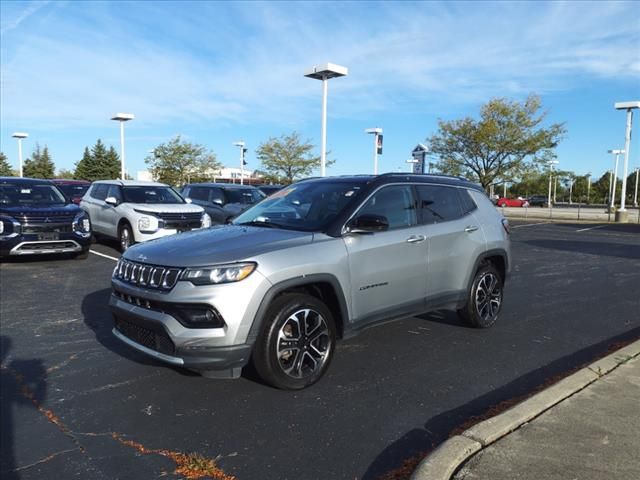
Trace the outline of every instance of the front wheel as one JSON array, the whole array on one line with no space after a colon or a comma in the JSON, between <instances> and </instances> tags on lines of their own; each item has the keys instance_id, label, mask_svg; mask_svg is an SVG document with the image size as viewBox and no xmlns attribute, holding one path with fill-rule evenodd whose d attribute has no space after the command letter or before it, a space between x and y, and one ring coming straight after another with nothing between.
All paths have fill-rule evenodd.
<instances>
[{"instance_id":1,"label":"front wheel","mask_svg":"<svg viewBox=\"0 0 640 480\"><path fill-rule=\"evenodd\" d=\"M496 321L502 305L503 297L503 281L499 273L492 264L485 264L479 268L475 275L468 293L466 303L464 307L458 311L459 315L471 326L479 328L487 328L493 325Z\"/></svg>"},{"instance_id":2,"label":"front wheel","mask_svg":"<svg viewBox=\"0 0 640 480\"><path fill-rule=\"evenodd\" d=\"M332 314L323 302L312 296L304 294L293 293L282 295L274 300L267 313L263 330L255 345L252 362L257 373L265 382L277 388L292 390L303 389L318 381L327 370L333 356L336 340L335 324Z\"/></svg>"},{"instance_id":3,"label":"front wheel","mask_svg":"<svg viewBox=\"0 0 640 480\"><path fill-rule=\"evenodd\" d=\"M506 207L507 205L507 204L503 202L503 203L500 204L500 207Z\"/></svg>"},{"instance_id":4,"label":"front wheel","mask_svg":"<svg viewBox=\"0 0 640 480\"><path fill-rule=\"evenodd\" d=\"M128 223L124 223L120 228L119 233L119 239L120 249L123 253L134 243L134 239L131 227Z\"/></svg>"}]
</instances>

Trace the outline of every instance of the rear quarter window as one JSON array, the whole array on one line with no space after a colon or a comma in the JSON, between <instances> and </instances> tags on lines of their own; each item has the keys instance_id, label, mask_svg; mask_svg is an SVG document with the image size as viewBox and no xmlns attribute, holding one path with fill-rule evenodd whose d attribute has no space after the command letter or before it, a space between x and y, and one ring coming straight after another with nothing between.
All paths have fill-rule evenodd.
<instances>
[{"instance_id":1,"label":"rear quarter window","mask_svg":"<svg viewBox=\"0 0 640 480\"><path fill-rule=\"evenodd\" d=\"M473 199L472 199L468 190L460 188L457 189L458 192L462 210L462 215L466 215L477 209L477 206Z\"/></svg>"}]
</instances>

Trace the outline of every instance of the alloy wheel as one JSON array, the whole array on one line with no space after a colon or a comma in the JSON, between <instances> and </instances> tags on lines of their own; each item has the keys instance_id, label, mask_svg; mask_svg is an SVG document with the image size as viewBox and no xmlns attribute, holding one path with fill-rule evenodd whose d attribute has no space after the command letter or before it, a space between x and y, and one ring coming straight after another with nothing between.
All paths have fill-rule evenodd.
<instances>
[{"instance_id":1,"label":"alloy wheel","mask_svg":"<svg viewBox=\"0 0 640 480\"><path fill-rule=\"evenodd\" d=\"M500 309L502 294L499 278L494 274L489 272L484 274L478 282L475 294L475 304L478 315L485 321L495 317Z\"/></svg>"}]
</instances>

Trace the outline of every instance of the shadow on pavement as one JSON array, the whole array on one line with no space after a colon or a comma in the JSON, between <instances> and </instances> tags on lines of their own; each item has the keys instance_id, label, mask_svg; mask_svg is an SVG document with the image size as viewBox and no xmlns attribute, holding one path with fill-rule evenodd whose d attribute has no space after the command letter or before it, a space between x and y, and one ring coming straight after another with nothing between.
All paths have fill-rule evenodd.
<instances>
[{"instance_id":1,"label":"shadow on pavement","mask_svg":"<svg viewBox=\"0 0 640 480\"><path fill-rule=\"evenodd\" d=\"M0 336L0 427L0 477L4 480L19 480L20 476L16 469L20 466L16 465L15 448L15 441L14 410L18 407L24 407L38 409L37 405L42 404L46 398L47 388L47 374L42 360L37 359L25 360L16 359L5 363L12 345L10 337L6 336Z\"/></svg>"},{"instance_id":2,"label":"shadow on pavement","mask_svg":"<svg viewBox=\"0 0 640 480\"><path fill-rule=\"evenodd\" d=\"M578 253L583 253L601 256L618 257L628 259L640 259L640 245L605 242L597 242L566 240L538 239L540 240L526 240L521 242L523 243L538 247L556 250L568 251Z\"/></svg>"},{"instance_id":3,"label":"shadow on pavement","mask_svg":"<svg viewBox=\"0 0 640 480\"><path fill-rule=\"evenodd\" d=\"M428 420L422 428L413 429L391 444L380 453L362 476L362 480L378 480L386 473L401 466L405 460L418 456L422 456L446 440L456 428L475 417L480 417L502 402L514 399L522 400L537 390L568 374L608 352L612 345L631 342L640 338L640 327L586 348L552 362L543 367L532 371L488 393L454 409L439 414ZM492 412L491 416L500 412Z\"/></svg>"}]
</instances>

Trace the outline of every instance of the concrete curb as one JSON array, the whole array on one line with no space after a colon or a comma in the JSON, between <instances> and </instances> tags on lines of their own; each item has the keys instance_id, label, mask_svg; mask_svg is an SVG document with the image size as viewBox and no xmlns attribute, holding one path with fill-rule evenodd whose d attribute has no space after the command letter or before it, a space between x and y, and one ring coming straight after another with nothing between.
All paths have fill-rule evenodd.
<instances>
[{"instance_id":1,"label":"concrete curb","mask_svg":"<svg viewBox=\"0 0 640 480\"><path fill-rule=\"evenodd\" d=\"M640 355L640 339L633 343L591 364L500 414L479 423L460 434L450 438L422 460L410 478L414 480L448 480L466 460L479 451L576 393L631 359Z\"/></svg>"}]
</instances>

